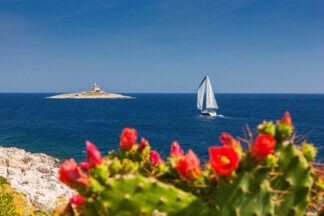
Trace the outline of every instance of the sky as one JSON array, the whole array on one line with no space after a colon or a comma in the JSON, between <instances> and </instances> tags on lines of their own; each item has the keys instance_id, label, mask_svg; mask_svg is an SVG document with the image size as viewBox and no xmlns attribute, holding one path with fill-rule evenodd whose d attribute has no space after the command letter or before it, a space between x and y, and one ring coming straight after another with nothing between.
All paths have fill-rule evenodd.
<instances>
[{"instance_id":1,"label":"sky","mask_svg":"<svg viewBox=\"0 0 324 216\"><path fill-rule=\"evenodd\" d=\"M37 0L0 0L0 92L73 92L87 90L96 82L103 90L109 92L150 93L195 93L202 79L208 74L215 92L220 93L324 93L324 0L318 0L146 0Z\"/></svg>"}]
</instances>

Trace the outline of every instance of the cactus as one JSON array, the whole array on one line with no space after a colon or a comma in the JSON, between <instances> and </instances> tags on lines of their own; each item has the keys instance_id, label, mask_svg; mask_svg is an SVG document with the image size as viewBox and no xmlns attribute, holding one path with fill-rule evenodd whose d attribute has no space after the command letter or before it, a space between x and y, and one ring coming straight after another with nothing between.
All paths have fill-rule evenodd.
<instances>
[{"instance_id":1,"label":"cactus","mask_svg":"<svg viewBox=\"0 0 324 216\"><path fill-rule=\"evenodd\" d=\"M243 216L266 215L274 215L275 205L272 199L273 193L272 195L270 184L266 177L265 173L260 170L254 170L250 172L246 172L242 171L237 177L233 179L235 181L226 185L220 185L216 188L215 192L216 202L215 211L212 211L211 215L220 216L245 215Z\"/></svg>"},{"instance_id":2,"label":"cactus","mask_svg":"<svg viewBox=\"0 0 324 216\"><path fill-rule=\"evenodd\" d=\"M142 176L128 175L126 176L121 176L112 178L108 178L103 186L103 190L99 193L96 193L96 196L91 198L84 202L83 206L85 210L83 212L84 215L92 215L93 208L100 215L152 215L153 212L166 212L170 215L205 215L206 208L202 202L194 195L181 191L173 186L162 183L152 178L146 178Z\"/></svg>"},{"instance_id":3,"label":"cactus","mask_svg":"<svg viewBox=\"0 0 324 216\"><path fill-rule=\"evenodd\" d=\"M309 164L307 160L304 156L301 151L299 151L294 144L290 142L286 142L279 146L277 150L279 154L279 159L277 169L278 175L272 183L272 187L280 193L277 196L279 204L275 211L279 214L286 215L303 215L307 209L310 198L310 193L313 182L311 175L311 170Z\"/></svg>"},{"instance_id":4,"label":"cactus","mask_svg":"<svg viewBox=\"0 0 324 216\"><path fill-rule=\"evenodd\" d=\"M142 137L140 144L136 144L137 134L136 130L127 128L122 132L119 152L111 151L107 157L102 158L100 153L93 144L87 141L87 162L80 163L81 167L88 172L83 173L74 160L66 161L60 169L60 179L70 187L76 189L80 196L73 196L65 210L56 211L55 215L184 215L223 216L242 215L247 216L304 215L308 208L314 209L321 201L324 190L323 169L313 167L312 162L316 155L316 149L310 144L304 144L300 147L294 144L294 136L288 141L293 131L290 115L287 111L275 127L272 122L264 122L258 126L259 135L255 139L251 138L248 142L249 148L244 152L240 142L227 133L223 133L220 139L223 147L213 147L209 148L210 160L203 170L199 159L190 149L186 155L176 141L172 143L170 156L165 163L156 151L151 151L148 142Z\"/></svg>"}]
</instances>

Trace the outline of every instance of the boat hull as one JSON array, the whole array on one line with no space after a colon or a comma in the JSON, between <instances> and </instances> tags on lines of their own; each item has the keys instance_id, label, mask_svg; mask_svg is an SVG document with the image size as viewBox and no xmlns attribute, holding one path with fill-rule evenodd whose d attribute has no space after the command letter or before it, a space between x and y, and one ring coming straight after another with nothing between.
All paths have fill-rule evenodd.
<instances>
[{"instance_id":1,"label":"boat hull","mask_svg":"<svg viewBox=\"0 0 324 216\"><path fill-rule=\"evenodd\" d=\"M214 117L218 116L217 115L216 111L203 111L205 112L201 112L201 115L209 116Z\"/></svg>"}]
</instances>

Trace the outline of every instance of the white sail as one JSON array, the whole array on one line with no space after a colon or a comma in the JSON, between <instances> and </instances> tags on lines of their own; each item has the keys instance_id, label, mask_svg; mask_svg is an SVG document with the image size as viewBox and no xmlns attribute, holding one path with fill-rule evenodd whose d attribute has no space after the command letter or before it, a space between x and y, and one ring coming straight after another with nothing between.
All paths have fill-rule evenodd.
<instances>
[{"instance_id":1,"label":"white sail","mask_svg":"<svg viewBox=\"0 0 324 216\"><path fill-rule=\"evenodd\" d=\"M197 108L201 110L202 110L204 98L205 91L206 85L206 78L205 78L200 85L198 90L197 101Z\"/></svg>"},{"instance_id":2,"label":"white sail","mask_svg":"<svg viewBox=\"0 0 324 216\"><path fill-rule=\"evenodd\" d=\"M208 75L207 75L205 79L206 81L206 108L209 109L218 109L218 106L215 99L214 93L212 89L212 88Z\"/></svg>"}]
</instances>

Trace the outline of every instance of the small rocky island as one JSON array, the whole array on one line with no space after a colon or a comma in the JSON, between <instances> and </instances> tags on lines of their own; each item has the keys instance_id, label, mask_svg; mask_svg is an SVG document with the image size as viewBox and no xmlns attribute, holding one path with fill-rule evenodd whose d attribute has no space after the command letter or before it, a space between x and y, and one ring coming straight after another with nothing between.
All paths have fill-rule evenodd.
<instances>
[{"instance_id":1,"label":"small rocky island","mask_svg":"<svg viewBox=\"0 0 324 216\"><path fill-rule=\"evenodd\" d=\"M100 89L95 83L94 85L90 91L81 92L77 93L73 93L63 94L47 97L47 98L54 99L128 99L133 98L133 97L121 95L119 94L110 93L102 91Z\"/></svg>"}]
</instances>

